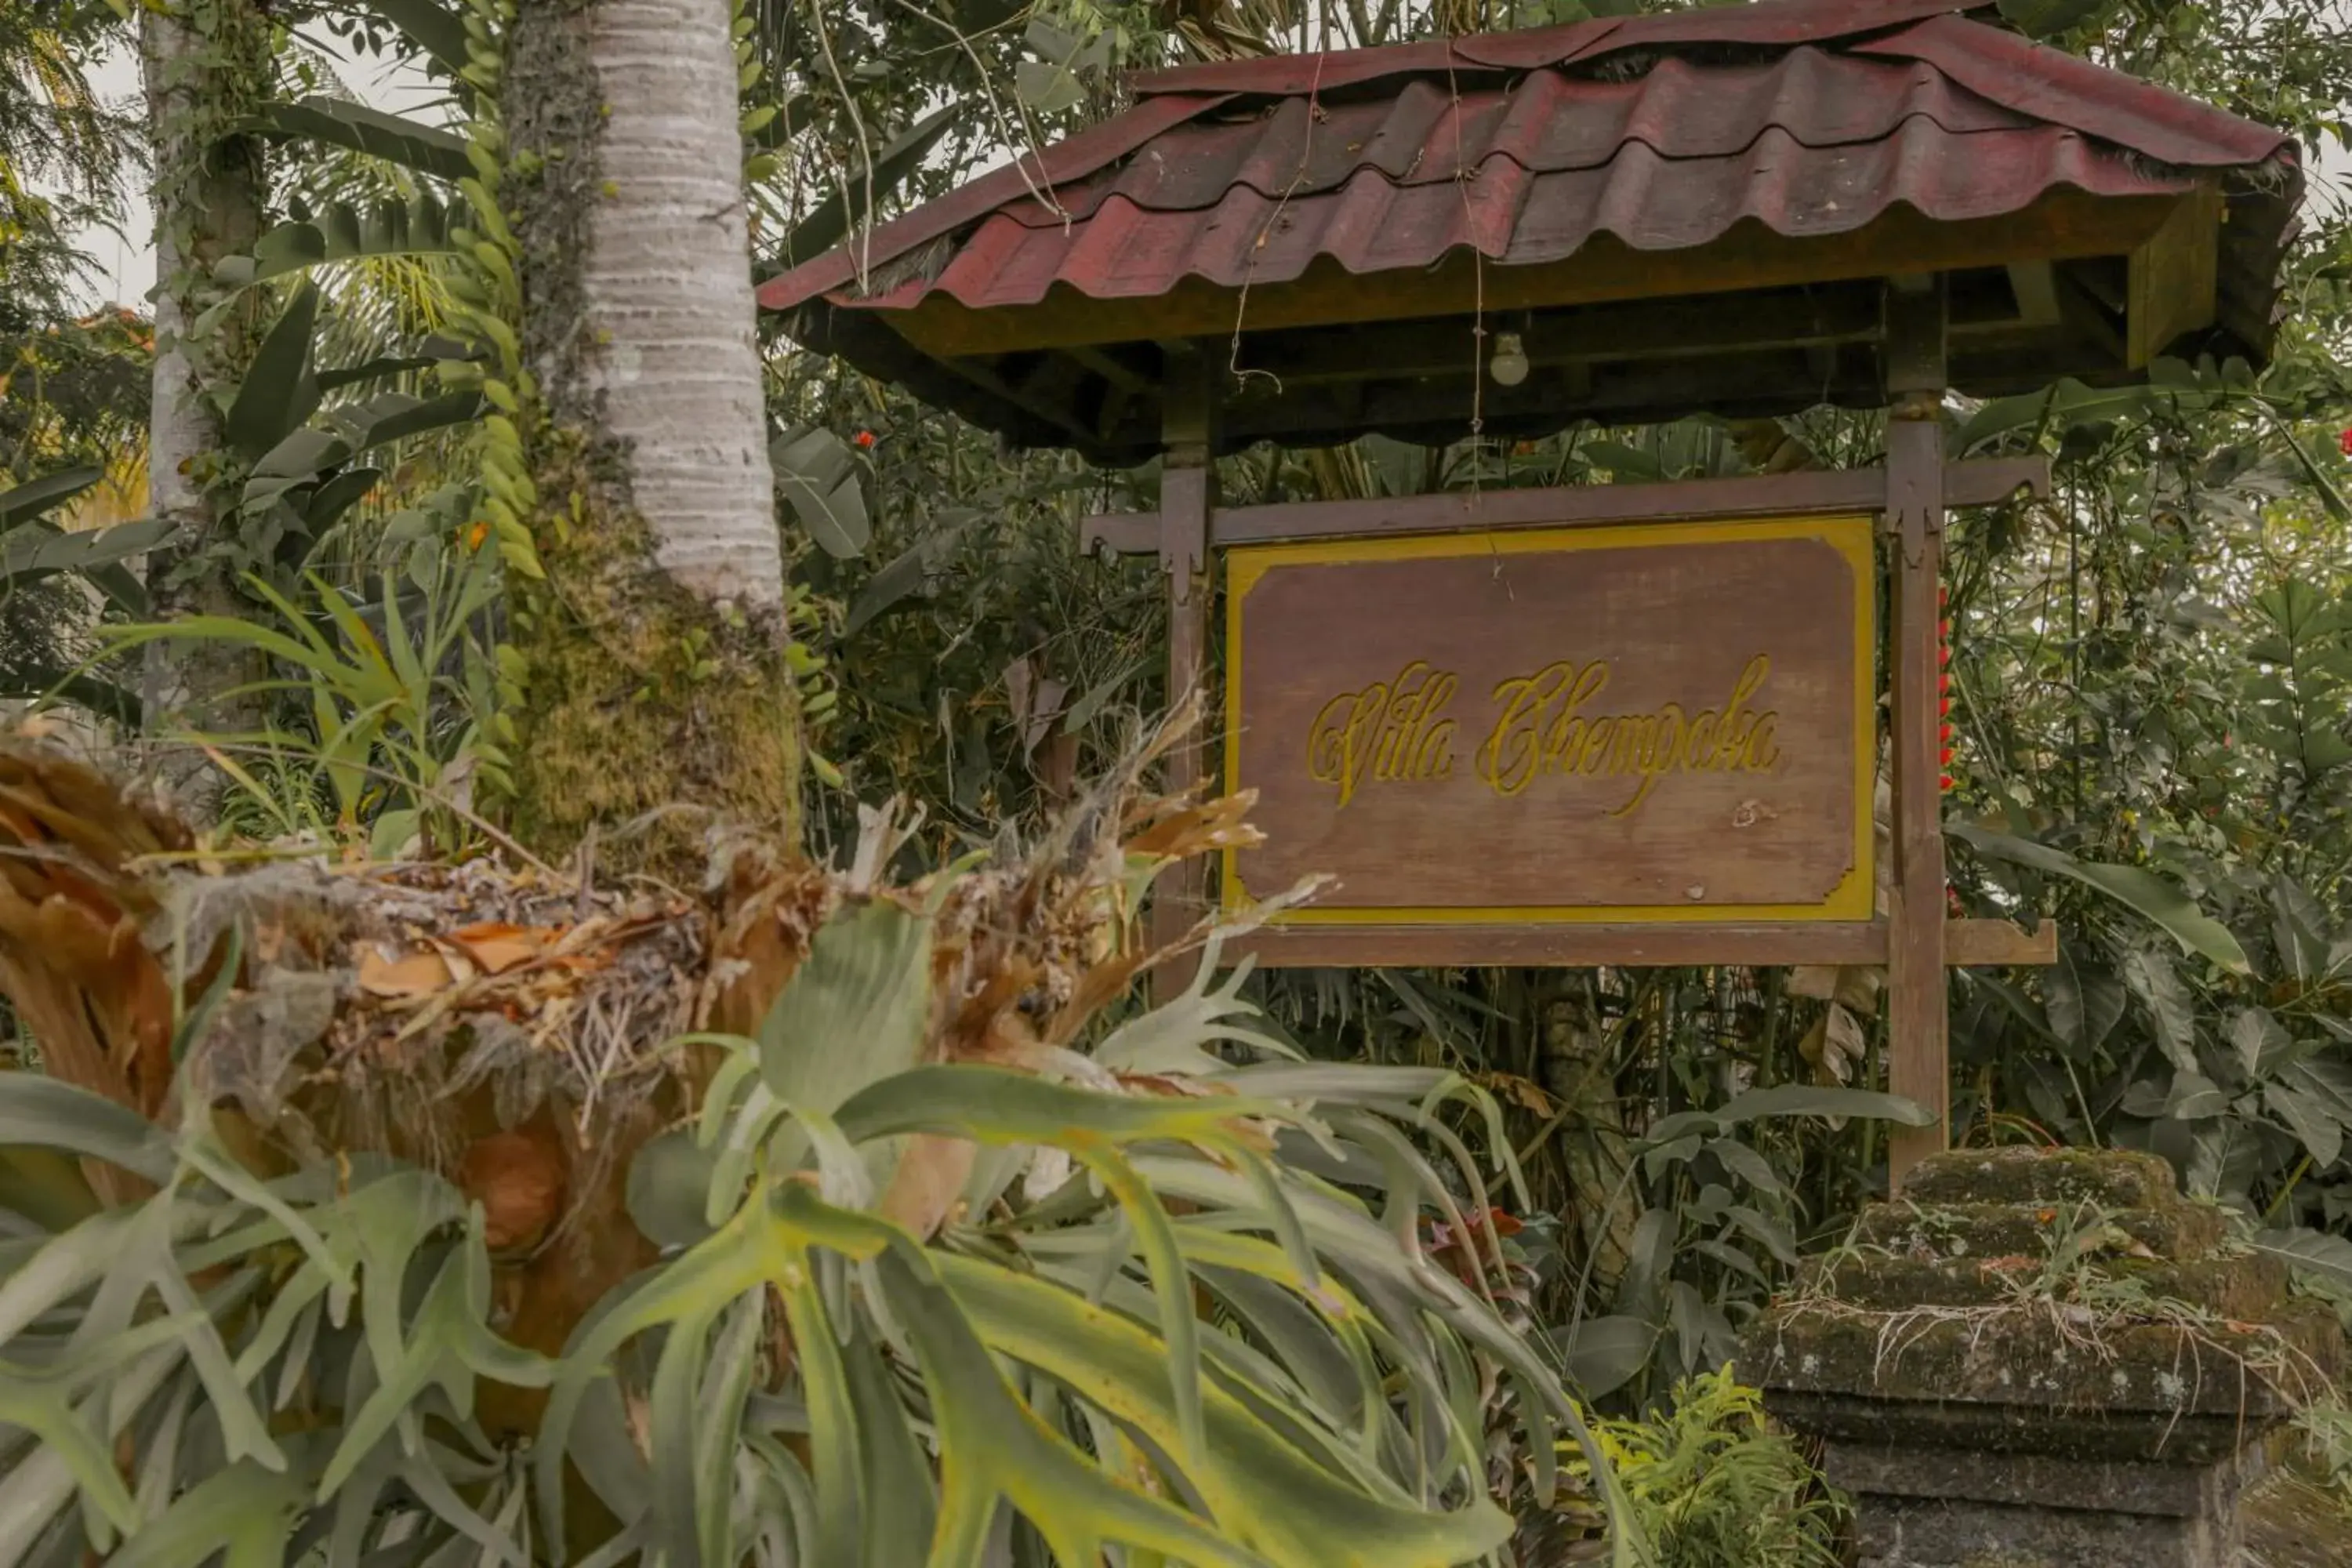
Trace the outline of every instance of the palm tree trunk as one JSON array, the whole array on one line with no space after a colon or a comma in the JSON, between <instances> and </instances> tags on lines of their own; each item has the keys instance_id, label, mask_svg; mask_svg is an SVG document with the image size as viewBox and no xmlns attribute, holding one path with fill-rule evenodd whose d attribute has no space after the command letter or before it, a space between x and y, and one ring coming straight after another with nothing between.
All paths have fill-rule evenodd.
<instances>
[{"instance_id":1,"label":"palm tree trunk","mask_svg":"<svg viewBox=\"0 0 2352 1568\"><path fill-rule=\"evenodd\" d=\"M142 9L142 47L153 156L152 199L157 258L156 331L148 464L152 513L179 526L174 542L148 560L148 587L156 618L240 612L227 504L205 483L206 463L224 445L209 393L234 387L250 359L252 323L233 312L198 337L194 325L218 296L211 270L224 257L250 250L260 229L266 183L259 140L226 131L267 93L270 65L269 24L251 0L184 0L184 4ZM262 697L247 689L261 674L255 656L211 638L151 647L141 684L150 733L186 728L219 733L257 728L263 712ZM189 815L201 821L213 816L220 780L194 751L175 748L160 753L157 767Z\"/></svg>"},{"instance_id":2,"label":"palm tree trunk","mask_svg":"<svg viewBox=\"0 0 2352 1568\"><path fill-rule=\"evenodd\" d=\"M509 32L501 93L509 151L499 197L521 249L522 352L539 400L523 423L537 503L530 523L546 584L522 590L515 645L525 661L525 700L515 763L519 829L536 847L560 852L586 835L656 814L656 826L599 857L699 871L704 831L714 816L789 835L796 823L798 742L787 647L786 598L753 323L735 61L726 0L522 0Z\"/></svg>"}]
</instances>

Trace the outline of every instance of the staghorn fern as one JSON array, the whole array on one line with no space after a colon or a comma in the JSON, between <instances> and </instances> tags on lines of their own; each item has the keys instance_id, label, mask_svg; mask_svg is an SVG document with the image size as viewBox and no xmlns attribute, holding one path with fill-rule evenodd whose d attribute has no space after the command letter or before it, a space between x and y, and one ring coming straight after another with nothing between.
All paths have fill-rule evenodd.
<instances>
[{"instance_id":1,"label":"staghorn fern","mask_svg":"<svg viewBox=\"0 0 2352 1568\"><path fill-rule=\"evenodd\" d=\"M31 1074L0 1078L0 1142L108 1159L164 1189L138 1205L97 1213L51 1237L20 1217L0 1293L1 1417L16 1428L0 1492L0 1562L68 1562L123 1537L119 1563L257 1563L445 1561L977 1564L992 1561L1101 1561L1246 1564L1444 1564L1488 1556L1509 1529L1485 1492L1485 1379L1503 1372L1537 1431L1576 1419L1551 1380L1473 1292L1415 1258L1379 1210L1409 1219L1443 1186L1402 1137L1380 1137L1454 1087L1436 1073L1277 1064L1156 1077L1152 1092L1118 1092L984 1066L919 1066L880 1074L829 1114L759 1086L709 1116L713 1158L671 1170L730 1212L720 1226L645 1273L551 1361L517 1349L497 1334L480 1217L439 1177L394 1164L257 1182L202 1127L168 1140L125 1110ZM887 1216L876 1166L965 1138L982 1145L962 1200L972 1207L929 1246ZM472 1419L480 1380L552 1388L544 1426L527 1464ZM1273 1155L1280 1134L1305 1136L1335 1172L1381 1172L1393 1184L1374 1205ZM1076 1173L1034 1202L1011 1197L1043 1150L1067 1155ZM594 1541L565 1501L568 1458L608 1522ZM1240 1023L1231 993L1196 993L1171 1010ZM1212 1033L1145 1016L1163 1050L1198 1049ZM863 966L877 986L921 983L919 964ZM857 948L892 947L895 937L850 916ZM1035 1531L1005 1531L1008 1503Z\"/></svg>"},{"instance_id":2,"label":"staghorn fern","mask_svg":"<svg viewBox=\"0 0 2352 1568\"><path fill-rule=\"evenodd\" d=\"M1417 1226L1486 1209L1485 1182L1439 1112L1496 1118L1484 1096L1445 1072L1293 1060L1211 962L1180 997L1110 1028L1091 1021L1149 957L1127 944L1135 902L1160 866L1229 839L1244 802L1135 804L1136 764L1033 853L895 887L878 874L905 836L877 815L847 873L778 872L779 902L822 912L755 1037L690 1036L671 1054L699 1097L668 1133L627 1148L627 1215L659 1256L604 1294L552 1354L524 1349L497 1198L383 1153L257 1156L253 1126L205 1110L204 1001L179 1031L173 1121L34 1074L0 1074L0 1564L131 1564L733 1563L867 1568L1122 1564L1122 1568L1403 1568L1510 1560L1497 1487L1556 1498L1562 1436L1606 1498L1616 1489L1556 1377L1508 1329L1484 1291L1420 1255Z\"/></svg>"}]
</instances>

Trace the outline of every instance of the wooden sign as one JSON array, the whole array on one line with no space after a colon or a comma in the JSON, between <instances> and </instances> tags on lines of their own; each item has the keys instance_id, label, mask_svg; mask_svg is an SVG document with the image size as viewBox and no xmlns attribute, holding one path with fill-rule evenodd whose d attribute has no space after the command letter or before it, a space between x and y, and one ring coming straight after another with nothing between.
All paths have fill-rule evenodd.
<instances>
[{"instance_id":1,"label":"wooden sign","mask_svg":"<svg viewBox=\"0 0 2352 1568\"><path fill-rule=\"evenodd\" d=\"M1223 896L1235 909L1321 872L1338 879L1308 905L1276 915L1276 924L1866 921L1872 917L1873 563L1871 519L1858 516L1570 528L1242 547L1227 552L1227 785L1259 792L1251 820L1267 835L1263 847L1227 855Z\"/></svg>"}]
</instances>

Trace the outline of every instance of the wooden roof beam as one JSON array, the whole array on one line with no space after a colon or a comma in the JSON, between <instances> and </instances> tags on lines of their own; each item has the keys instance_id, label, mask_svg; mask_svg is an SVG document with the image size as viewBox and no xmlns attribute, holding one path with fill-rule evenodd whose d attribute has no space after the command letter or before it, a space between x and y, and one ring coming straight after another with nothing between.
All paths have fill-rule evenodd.
<instances>
[{"instance_id":1,"label":"wooden roof beam","mask_svg":"<svg viewBox=\"0 0 2352 1568\"><path fill-rule=\"evenodd\" d=\"M1193 277L1160 297L1088 300L1052 290L1034 304L994 303L974 308L936 289L914 308L892 313L901 332L935 357L987 355L1037 349L1192 337L1230 339L1237 324L1246 332L1324 325L1353 331L1366 323L1507 311L1669 298L2005 265L2020 259L2128 256L2139 250L2192 196L2100 198L2061 185L2021 211L1977 220L1938 224L1906 207L1895 207L1862 228L1843 235L1795 238L1745 222L1711 245L1686 250L1642 251L1601 233L1562 261L1529 265L1474 261L1458 250L1434 268L1355 274L1333 264L1310 266L1299 279L1255 283L1244 308L1238 291Z\"/></svg>"},{"instance_id":2,"label":"wooden roof beam","mask_svg":"<svg viewBox=\"0 0 2352 1568\"><path fill-rule=\"evenodd\" d=\"M1844 381L1824 386L1802 349L1784 349L1697 358L1604 362L1539 372L1517 387L1502 388L1482 374L1475 386L1465 363L1450 375L1366 382L1357 424L1375 430L1454 425L1464 436L1475 405L1490 432L1507 432L1517 425L1560 423L1584 417L1605 423L1641 423L1661 408L1802 406L1840 397L1874 405L1878 390L1874 370L1853 369ZM1263 394L1229 397L1225 429L1231 440L1284 440L1331 426L1330 387L1317 388L1322 395L1275 396L1269 382ZM1589 380L1570 374L1589 367Z\"/></svg>"},{"instance_id":3,"label":"wooden roof beam","mask_svg":"<svg viewBox=\"0 0 2352 1568\"><path fill-rule=\"evenodd\" d=\"M2209 178L2177 205L2163 226L2130 255L2125 363L2135 371L2145 367L2179 336L2211 325L2216 319L2222 198L2217 183Z\"/></svg>"},{"instance_id":4,"label":"wooden roof beam","mask_svg":"<svg viewBox=\"0 0 2352 1568\"><path fill-rule=\"evenodd\" d=\"M2056 324L2062 319L2054 262L2044 260L2010 264L2006 270L2018 308L2018 321L2029 325L2044 326Z\"/></svg>"},{"instance_id":5,"label":"wooden roof beam","mask_svg":"<svg viewBox=\"0 0 2352 1568\"><path fill-rule=\"evenodd\" d=\"M1665 358L1783 347L1802 348L1873 339L1880 328L1875 286L1865 281L1759 294L1727 295L1534 313L1524 321L1492 313L1483 321L1489 345L1497 332L1517 331L1531 365L1538 369L1600 361ZM1470 317L1443 320L1377 324L1339 333L1315 328L1244 339L1241 362L1251 370L1265 370L1287 385L1467 374L1475 352Z\"/></svg>"},{"instance_id":6,"label":"wooden roof beam","mask_svg":"<svg viewBox=\"0 0 2352 1568\"><path fill-rule=\"evenodd\" d=\"M1156 403L1160 395L1157 370L1147 370L1133 363L1134 351L1119 348L1077 345L1063 350L1072 361L1104 380L1107 387L1095 422L1097 434L1107 441L1114 437L1129 413L1129 405L1138 399Z\"/></svg>"},{"instance_id":7,"label":"wooden roof beam","mask_svg":"<svg viewBox=\"0 0 2352 1568\"><path fill-rule=\"evenodd\" d=\"M973 358L945 358L938 362L968 384L996 397L1073 437L1081 446L1092 445L1098 437L1074 411L1073 405L1055 398L1045 383L1055 376L1057 365L1063 374L1076 374L1076 367L1067 360L1050 355L1044 356L1035 371L1016 380L1006 377L994 363Z\"/></svg>"}]
</instances>

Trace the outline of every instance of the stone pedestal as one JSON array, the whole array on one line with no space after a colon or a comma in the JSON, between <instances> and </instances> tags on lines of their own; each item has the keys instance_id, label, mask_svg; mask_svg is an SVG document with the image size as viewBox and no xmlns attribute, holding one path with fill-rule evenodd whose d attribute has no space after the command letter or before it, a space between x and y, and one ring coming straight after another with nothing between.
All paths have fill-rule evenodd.
<instances>
[{"instance_id":1,"label":"stone pedestal","mask_svg":"<svg viewBox=\"0 0 2352 1568\"><path fill-rule=\"evenodd\" d=\"M2227 1244L2220 1211L2183 1201L2164 1162L2131 1152L2018 1151L1939 1154L1914 1170L1900 1202L1872 1206L1848 1247L1812 1268L1800 1291L1760 1318L1745 1338L1739 1370L1788 1426L1825 1438L1828 1479L1855 1497L1862 1568L2240 1568L2245 1560L2239 1498L2266 1470L2271 1437L2336 1369L2340 1352L2333 1317L2312 1303L2290 1303L2277 1262Z\"/></svg>"}]
</instances>

